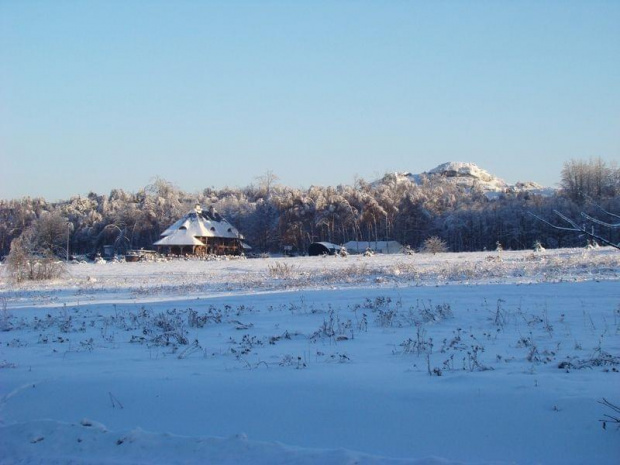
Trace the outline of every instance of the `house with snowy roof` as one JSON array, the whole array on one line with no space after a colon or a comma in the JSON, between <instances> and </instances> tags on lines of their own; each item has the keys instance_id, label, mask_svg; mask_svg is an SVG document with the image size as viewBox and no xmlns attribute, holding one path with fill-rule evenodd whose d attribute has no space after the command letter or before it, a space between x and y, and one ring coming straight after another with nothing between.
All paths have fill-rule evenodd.
<instances>
[{"instance_id":1,"label":"house with snowy roof","mask_svg":"<svg viewBox=\"0 0 620 465\"><path fill-rule=\"evenodd\" d=\"M195 208L164 231L161 235L161 239L154 243L160 253L178 255L206 255L210 254L221 255L240 255L247 246L243 242L243 237L238 230L211 207L208 211L203 211L199 204Z\"/></svg>"}]
</instances>

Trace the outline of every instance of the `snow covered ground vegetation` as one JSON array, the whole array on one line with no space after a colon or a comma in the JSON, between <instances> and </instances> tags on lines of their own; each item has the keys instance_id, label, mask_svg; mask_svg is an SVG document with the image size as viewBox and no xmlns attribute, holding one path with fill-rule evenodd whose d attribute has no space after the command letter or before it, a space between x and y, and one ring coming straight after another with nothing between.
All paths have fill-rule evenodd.
<instances>
[{"instance_id":1,"label":"snow covered ground vegetation","mask_svg":"<svg viewBox=\"0 0 620 465\"><path fill-rule=\"evenodd\" d=\"M620 431L612 420L620 403L620 253L610 248L495 252L243 259L210 261L188 260L128 263L70 264L63 280L11 284L0 267L0 464L56 463L263 464L445 464L468 463L616 464L620 455Z\"/></svg>"}]
</instances>

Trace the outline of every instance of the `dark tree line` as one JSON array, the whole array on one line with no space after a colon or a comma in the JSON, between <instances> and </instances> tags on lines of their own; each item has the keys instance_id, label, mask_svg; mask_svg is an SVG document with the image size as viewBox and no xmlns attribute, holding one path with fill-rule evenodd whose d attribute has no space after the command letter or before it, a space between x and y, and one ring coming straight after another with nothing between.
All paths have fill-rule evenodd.
<instances>
[{"instance_id":1,"label":"dark tree line","mask_svg":"<svg viewBox=\"0 0 620 465\"><path fill-rule=\"evenodd\" d=\"M595 158L588 161L569 161L564 165L560 189L553 195L544 196L525 191L506 192L491 201L479 188L464 188L440 177L427 177L419 184L389 174L376 184L359 180L353 185L299 189L279 185L273 172L259 178L257 184L242 188L206 189L198 193L186 193L161 178L133 194L116 188L108 195L90 194L55 203L36 198L0 200L0 256L8 255L12 241L27 232L43 248L63 257L68 245L72 255L100 252L104 245L113 245L119 254L133 248L150 248L164 230L198 203L206 207L213 206L243 233L247 241L256 251L275 252L290 244L302 253L314 241L346 242L350 240L375 240L394 239L417 250L428 237L436 236L443 240L453 252L495 249L498 242L506 249L528 249L537 241L549 248L585 245L587 238L573 232L552 228L535 217L554 222L557 210L570 218L580 219L583 213L600 219L601 211L618 213L620 209L620 169ZM604 225L608 219L602 218L602 222L590 224L598 233L617 244L620 240L618 230Z\"/></svg>"}]
</instances>

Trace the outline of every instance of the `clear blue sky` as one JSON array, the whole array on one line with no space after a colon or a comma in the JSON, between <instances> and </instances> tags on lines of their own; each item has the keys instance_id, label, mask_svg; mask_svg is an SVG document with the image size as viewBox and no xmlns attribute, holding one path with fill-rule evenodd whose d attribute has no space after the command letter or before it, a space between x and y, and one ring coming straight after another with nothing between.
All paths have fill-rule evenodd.
<instances>
[{"instance_id":1,"label":"clear blue sky","mask_svg":"<svg viewBox=\"0 0 620 465\"><path fill-rule=\"evenodd\" d=\"M53 201L92 191L106 195L113 187L135 191L159 176L192 193L206 187L245 186L270 169L284 185L297 186L351 184L356 176L371 180L389 171L424 172L446 161L472 161L509 182L532 180L553 187L566 159L600 157L608 161L620 161L620 0L608 1L296 1L0 1L0 199L39 195Z\"/></svg>"}]
</instances>

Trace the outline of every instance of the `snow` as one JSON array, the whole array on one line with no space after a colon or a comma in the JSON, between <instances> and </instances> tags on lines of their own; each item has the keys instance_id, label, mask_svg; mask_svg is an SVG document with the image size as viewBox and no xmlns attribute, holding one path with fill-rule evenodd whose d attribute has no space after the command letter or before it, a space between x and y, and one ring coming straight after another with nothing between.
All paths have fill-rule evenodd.
<instances>
[{"instance_id":1,"label":"snow","mask_svg":"<svg viewBox=\"0 0 620 465\"><path fill-rule=\"evenodd\" d=\"M604 430L600 421L609 412L599 402L604 398L617 405L620 349L620 254L611 248L510 252L277 258L206 261L186 260L146 263L75 264L64 281L16 286L0 281L0 372L0 463L94 463L411 464L493 463L544 464L617 463L620 456L619 432L611 423Z\"/></svg>"},{"instance_id":2,"label":"snow","mask_svg":"<svg viewBox=\"0 0 620 465\"><path fill-rule=\"evenodd\" d=\"M429 174L437 174L448 177L469 177L488 183L496 184L500 187L506 187L506 183L503 181L490 174L485 170L478 167L475 163L459 162L448 162L438 166L430 171Z\"/></svg>"},{"instance_id":3,"label":"snow","mask_svg":"<svg viewBox=\"0 0 620 465\"><path fill-rule=\"evenodd\" d=\"M195 237L198 235L205 237L207 236L206 231L204 234L198 233L189 229L184 228L175 230L164 236L158 241L153 244L157 246L178 245L197 245L201 246L204 245L200 240ZM190 229L196 229L195 227Z\"/></svg>"},{"instance_id":4,"label":"snow","mask_svg":"<svg viewBox=\"0 0 620 465\"><path fill-rule=\"evenodd\" d=\"M400 172L393 173L397 182L401 182L406 179L417 184L422 184L424 178L438 178L447 183L453 184L461 188L470 189L474 188L481 189L488 198L492 200L500 197L500 195L509 192L518 193L525 192L545 196L549 196L554 194L555 190L551 188L546 188L532 181L518 182L513 185L508 184L505 180L499 178L471 162L456 162L454 161L441 164L427 172L420 174L412 174L408 172L398 173Z\"/></svg>"},{"instance_id":5,"label":"snow","mask_svg":"<svg viewBox=\"0 0 620 465\"><path fill-rule=\"evenodd\" d=\"M196 205L195 209L184 216L169 227L161 234L162 238L154 243L155 246L175 246L196 245L201 246L205 244L197 237L243 238L238 231L228 221L223 218L213 209L208 212L202 210L200 206Z\"/></svg>"}]
</instances>

